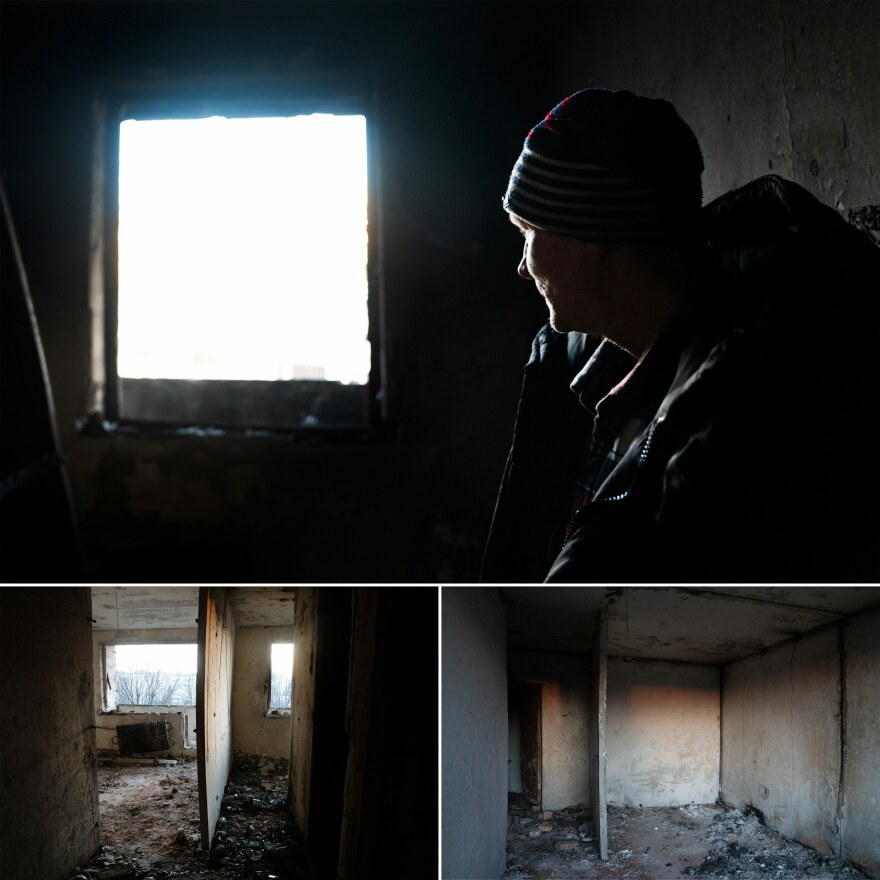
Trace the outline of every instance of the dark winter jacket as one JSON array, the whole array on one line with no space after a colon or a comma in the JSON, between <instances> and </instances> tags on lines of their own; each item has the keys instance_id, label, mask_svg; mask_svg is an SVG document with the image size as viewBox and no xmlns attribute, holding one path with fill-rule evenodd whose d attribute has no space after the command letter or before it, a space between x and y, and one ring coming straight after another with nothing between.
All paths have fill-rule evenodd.
<instances>
[{"instance_id":1,"label":"dark winter jacket","mask_svg":"<svg viewBox=\"0 0 880 880\"><path fill-rule=\"evenodd\" d=\"M547 326L537 336L526 369L513 440L485 554L482 580L495 583L568 582L588 583L751 582L796 583L878 581L880 569L880 249L799 186L770 175L719 198L704 209L707 246L702 251L698 291L625 382L591 411L568 387L601 341L578 333L558 334ZM621 459L611 465L593 497L571 514L573 486L589 444L633 384L639 384L644 426ZM633 365L621 361L621 377ZM609 377L609 391L620 378Z\"/></svg>"}]
</instances>

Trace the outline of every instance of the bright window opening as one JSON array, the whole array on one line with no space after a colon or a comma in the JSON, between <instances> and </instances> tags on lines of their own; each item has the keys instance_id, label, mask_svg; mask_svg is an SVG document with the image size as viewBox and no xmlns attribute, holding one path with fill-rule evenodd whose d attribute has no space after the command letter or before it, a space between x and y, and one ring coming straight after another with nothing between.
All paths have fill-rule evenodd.
<instances>
[{"instance_id":1,"label":"bright window opening","mask_svg":"<svg viewBox=\"0 0 880 880\"><path fill-rule=\"evenodd\" d=\"M291 705L292 687L293 653L294 647L292 643L273 643L271 649L271 682L269 706L270 711L275 710L290 710Z\"/></svg>"},{"instance_id":2,"label":"bright window opening","mask_svg":"<svg viewBox=\"0 0 880 880\"><path fill-rule=\"evenodd\" d=\"M197 650L195 644L153 644L149 645L124 645L108 646L108 652L112 646L115 657L114 693L113 700L117 705L152 706L194 706L196 701L196 684Z\"/></svg>"},{"instance_id":3,"label":"bright window opening","mask_svg":"<svg viewBox=\"0 0 880 880\"><path fill-rule=\"evenodd\" d=\"M367 300L367 176L366 119L362 116L312 115L291 117L130 120L120 123L117 375L127 378L205 380L326 380L347 384L366 385L370 367Z\"/></svg>"}]
</instances>

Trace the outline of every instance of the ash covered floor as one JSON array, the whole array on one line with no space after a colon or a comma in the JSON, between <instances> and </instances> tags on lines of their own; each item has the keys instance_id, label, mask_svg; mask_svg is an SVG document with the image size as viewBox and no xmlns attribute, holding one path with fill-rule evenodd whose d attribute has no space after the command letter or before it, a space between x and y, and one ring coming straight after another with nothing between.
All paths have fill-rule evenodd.
<instances>
[{"instance_id":1,"label":"ash covered floor","mask_svg":"<svg viewBox=\"0 0 880 880\"><path fill-rule=\"evenodd\" d=\"M519 798L510 797L508 824L507 865L503 880L588 880L662 880L666 878L724 878L728 880L800 880L805 877L820 880L860 880L866 876L852 867L822 855L764 826L756 815L747 815L719 804L664 808L608 807L609 859L600 862L589 809L574 807L559 811L542 811Z\"/></svg>"},{"instance_id":2,"label":"ash covered floor","mask_svg":"<svg viewBox=\"0 0 880 880\"><path fill-rule=\"evenodd\" d=\"M208 880L258 880L300 880L307 876L305 855L298 842L286 806L287 762L281 759L236 755L235 763L227 785L211 853L200 850L197 766L195 759L177 759L177 763L159 766L115 765L98 767L99 798L102 846L94 857L70 876L82 880L167 880L171 878L204 878Z\"/></svg>"}]
</instances>

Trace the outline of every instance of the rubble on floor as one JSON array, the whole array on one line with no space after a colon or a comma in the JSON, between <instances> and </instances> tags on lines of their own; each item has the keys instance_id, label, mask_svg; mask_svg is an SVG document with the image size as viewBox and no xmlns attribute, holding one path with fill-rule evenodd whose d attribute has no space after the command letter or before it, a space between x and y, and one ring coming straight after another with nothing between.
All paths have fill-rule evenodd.
<instances>
[{"instance_id":1,"label":"rubble on floor","mask_svg":"<svg viewBox=\"0 0 880 880\"><path fill-rule=\"evenodd\" d=\"M662 808L608 807L608 860L600 861L589 810L583 804L550 812L528 804L521 796L510 795L505 880L608 878L612 880L663 880L667 878L696 877L723 880L792 880L811 877L820 880L859 880L866 875L832 857L825 856L766 827L755 813L747 814L720 804Z\"/></svg>"},{"instance_id":2,"label":"rubble on floor","mask_svg":"<svg viewBox=\"0 0 880 880\"><path fill-rule=\"evenodd\" d=\"M196 877L211 880L304 880L308 875L306 858L286 807L288 762L284 759L236 754L210 852L200 848L200 834L196 761L183 759L177 765L100 767L98 773L103 845L87 864L75 870L68 880L165 880Z\"/></svg>"}]
</instances>

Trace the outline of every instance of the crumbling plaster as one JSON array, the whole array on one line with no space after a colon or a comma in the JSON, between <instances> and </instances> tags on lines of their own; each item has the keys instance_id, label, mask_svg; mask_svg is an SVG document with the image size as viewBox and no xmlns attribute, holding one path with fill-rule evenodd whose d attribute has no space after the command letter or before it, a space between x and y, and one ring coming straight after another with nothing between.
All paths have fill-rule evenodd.
<instances>
[{"instance_id":1,"label":"crumbling plaster","mask_svg":"<svg viewBox=\"0 0 880 880\"><path fill-rule=\"evenodd\" d=\"M720 676L718 667L613 658L608 659L607 734L607 803L614 805L635 805L647 807L677 806L690 803L713 803L719 794L720 729Z\"/></svg>"},{"instance_id":2,"label":"crumbling plaster","mask_svg":"<svg viewBox=\"0 0 880 880\"><path fill-rule=\"evenodd\" d=\"M236 633L236 663L233 677L232 716L233 749L237 752L290 758L291 719L289 715L267 715L268 700L271 675L271 647L273 642L293 642L294 627L238 627Z\"/></svg>"}]
</instances>

